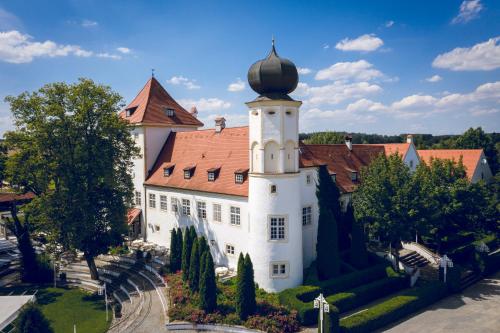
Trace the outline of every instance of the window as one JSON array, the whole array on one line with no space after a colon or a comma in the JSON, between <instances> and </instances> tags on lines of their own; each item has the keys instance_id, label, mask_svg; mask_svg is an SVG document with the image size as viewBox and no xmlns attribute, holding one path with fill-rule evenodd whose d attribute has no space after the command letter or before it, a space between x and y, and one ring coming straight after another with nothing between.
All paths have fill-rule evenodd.
<instances>
[{"instance_id":1,"label":"window","mask_svg":"<svg viewBox=\"0 0 500 333\"><path fill-rule=\"evenodd\" d=\"M197 205L197 212L198 218L205 220L207 216L206 209L206 203L204 202L199 202L198 200Z\"/></svg>"},{"instance_id":2,"label":"window","mask_svg":"<svg viewBox=\"0 0 500 333\"><path fill-rule=\"evenodd\" d=\"M177 198L173 198L172 196L171 201L171 208L172 212L177 213L179 212L179 203Z\"/></svg>"},{"instance_id":3,"label":"window","mask_svg":"<svg viewBox=\"0 0 500 333\"><path fill-rule=\"evenodd\" d=\"M243 174L239 173L236 173L235 176L235 183L236 183L240 184L244 182L244 178Z\"/></svg>"},{"instance_id":4,"label":"window","mask_svg":"<svg viewBox=\"0 0 500 333\"><path fill-rule=\"evenodd\" d=\"M137 108L138 107L131 107L133 108L126 109L126 117L129 117L133 115Z\"/></svg>"},{"instance_id":5,"label":"window","mask_svg":"<svg viewBox=\"0 0 500 333\"><path fill-rule=\"evenodd\" d=\"M215 172L208 172L208 181L215 181Z\"/></svg>"},{"instance_id":6,"label":"window","mask_svg":"<svg viewBox=\"0 0 500 333\"><path fill-rule=\"evenodd\" d=\"M336 182L336 174L334 173L335 174L331 174L331 178L334 183Z\"/></svg>"},{"instance_id":7,"label":"window","mask_svg":"<svg viewBox=\"0 0 500 333\"><path fill-rule=\"evenodd\" d=\"M191 170L184 170L184 179L190 179L191 177Z\"/></svg>"},{"instance_id":8,"label":"window","mask_svg":"<svg viewBox=\"0 0 500 333\"><path fill-rule=\"evenodd\" d=\"M312 178L311 174L307 174L306 177L306 184L309 185L312 183Z\"/></svg>"},{"instance_id":9,"label":"window","mask_svg":"<svg viewBox=\"0 0 500 333\"><path fill-rule=\"evenodd\" d=\"M171 174L172 168L170 167L165 168L163 169L163 173L164 177L169 177Z\"/></svg>"},{"instance_id":10,"label":"window","mask_svg":"<svg viewBox=\"0 0 500 333\"><path fill-rule=\"evenodd\" d=\"M155 225L155 229L157 232L160 231L160 226L159 225Z\"/></svg>"},{"instance_id":11,"label":"window","mask_svg":"<svg viewBox=\"0 0 500 333\"><path fill-rule=\"evenodd\" d=\"M356 181L358 178L357 173L358 172L355 171L351 172L351 179L352 181Z\"/></svg>"},{"instance_id":12,"label":"window","mask_svg":"<svg viewBox=\"0 0 500 333\"><path fill-rule=\"evenodd\" d=\"M190 206L190 200L186 199L182 199L182 215L186 216L190 216L191 215Z\"/></svg>"},{"instance_id":13,"label":"window","mask_svg":"<svg viewBox=\"0 0 500 333\"><path fill-rule=\"evenodd\" d=\"M221 205L219 204L213 204L213 220L216 222L222 222Z\"/></svg>"},{"instance_id":14,"label":"window","mask_svg":"<svg viewBox=\"0 0 500 333\"><path fill-rule=\"evenodd\" d=\"M138 207L139 206L141 205L141 192L139 191L135 191L135 203Z\"/></svg>"},{"instance_id":15,"label":"window","mask_svg":"<svg viewBox=\"0 0 500 333\"><path fill-rule=\"evenodd\" d=\"M271 185L270 188L270 193L272 194L276 194L277 192L277 186L275 185Z\"/></svg>"},{"instance_id":16,"label":"window","mask_svg":"<svg viewBox=\"0 0 500 333\"><path fill-rule=\"evenodd\" d=\"M288 263L284 262L275 262L271 263L271 277L274 278L286 278L288 275Z\"/></svg>"},{"instance_id":17,"label":"window","mask_svg":"<svg viewBox=\"0 0 500 333\"><path fill-rule=\"evenodd\" d=\"M149 195L149 207L152 208L156 208L156 195L151 193Z\"/></svg>"},{"instance_id":18,"label":"window","mask_svg":"<svg viewBox=\"0 0 500 333\"><path fill-rule=\"evenodd\" d=\"M281 241L286 239L286 221L285 217L275 216L274 216L270 218L270 240L276 240Z\"/></svg>"},{"instance_id":19,"label":"window","mask_svg":"<svg viewBox=\"0 0 500 333\"><path fill-rule=\"evenodd\" d=\"M235 247L233 245L227 244L226 245L226 254L230 255L234 255L235 253Z\"/></svg>"},{"instance_id":20,"label":"window","mask_svg":"<svg viewBox=\"0 0 500 333\"><path fill-rule=\"evenodd\" d=\"M306 207L303 207L302 210L302 226L309 225L312 223L312 207L310 206Z\"/></svg>"},{"instance_id":21,"label":"window","mask_svg":"<svg viewBox=\"0 0 500 333\"><path fill-rule=\"evenodd\" d=\"M168 206L167 197L166 195L160 195L160 209L163 211L167 211Z\"/></svg>"},{"instance_id":22,"label":"window","mask_svg":"<svg viewBox=\"0 0 500 333\"><path fill-rule=\"evenodd\" d=\"M175 110L171 108L165 108L165 114L169 117L173 117L175 114Z\"/></svg>"},{"instance_id":23,"label":"window","mask_svg":"<svg viewBox=\"0 0 500 333\"><path fill-rule=\"evenodd\" d=\"M414 164L414 161L412 160L411 159L409 165L410 163L410 168L413 168Z\"/></svg>"},{"instance_id":24,"label":"window","mask_svg":"<svg viewBox=\"0 0 500 333\"><path fill-rule=\"evenodd\" d=\"M134 133L133 136L134 140L137 142L139 138L139 134L138 133Z\"/></svg>"},{"instance_id":25,"label":"window","mask_svg":"<svg viewBox=\"0 0 500 333\"><path fill-rule=\"evenodd\" d=\"M238 207L233 207L233 205L230 209L230 221L231 225L240 225L240 208Z\"/></svg>"},{"instance_id":26,"label":"window","mask_svg":"<svg viewBox=\"0 0 500 333\"><path fill-rule=\"evenodd\" d=\"M275 111L268 111L269 116L270 115L274 115L275 113Z\"/></svg>"}]
</instances>

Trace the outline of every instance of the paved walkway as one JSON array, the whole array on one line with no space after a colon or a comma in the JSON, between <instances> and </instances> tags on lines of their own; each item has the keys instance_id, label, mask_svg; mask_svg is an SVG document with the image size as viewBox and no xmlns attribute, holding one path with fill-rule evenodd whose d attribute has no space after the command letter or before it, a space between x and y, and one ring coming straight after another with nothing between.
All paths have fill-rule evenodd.
<instances>
[{"instance_id":1,"label":"paved walkway","mask_svg":"<svg viewBox=\"0 0 500 333\"><path fill-rule=\"evenodd\" d=\"M500 333L500 272L497 272L495 275L488 279L483 280L476 284L466 289L463 293L450 296L425 309L419 314L391 328L386 328L379 332L402 333L419 333L423 332L428 333L446 332L461 333L477 332L486 333Z\"/></svg>"}]
</instances>

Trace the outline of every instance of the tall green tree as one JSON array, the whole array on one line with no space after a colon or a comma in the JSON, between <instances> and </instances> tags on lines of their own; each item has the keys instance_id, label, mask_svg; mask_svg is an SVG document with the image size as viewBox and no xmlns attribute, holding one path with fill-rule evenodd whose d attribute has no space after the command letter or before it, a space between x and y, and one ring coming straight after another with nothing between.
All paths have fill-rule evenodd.
<instances>
[{"instance_id":1,"label":"tall green tree","mask_svg":"<svg viewBox=\"0 0 500 333\"><path fill-rule=\"evenodd\" d=\"M216 285L214 265L213 260L211 254L207 251L205 251L201 261L204 264L203 273L200 278L200 305L202 309L209 313L213 312L217 306L217 301L216 292L217 288Z\"/></svg>"},{"instance_id":2,"label":"tall green tree","mask_svg":"<svg viewBox=\"0 0 500 333\"><path fill-rule=\"evenodd\" d=\"M318 171L318 182L316 191L316 195L318 199L319 211L318 230L316 248L317 253L316 266L318 278L322 280L328 279L338 275L340 271L340 258L338 242L338 231L337 222L334 215L331 202L332 188L332 181L325 166L321 166Z\"/></svg>"},{"instance_id":3,"label":"tall green tree","mask_svg":"<svg viewBox=\"0 0 500 333\"><path fill-rule=\"evenodd\" d=\"M49 322L38 307L32 303L27 304L29 305L24 306L14 323L14 333L52 333L54 332Z\"/></svg>"},{"instance_id":4,"label":"tall green tree","mask_svg":"<svg viewBox=\"0 0 500 333\"><path fill-rule=\"evenodd\" d=\"M348 205L346 212L346 218L350 220L352 225L351 232L351 240L350 259L350 263L354 266L358 268L362 268L366 267L368 263L368 259L363 225L359 222L355 221L353 208L352 205Z\"/></svg>"},{"instance_id":5,"label":"tall green tree","mask_svg":"<svg viewBox=\"0 0 500 333\"><path fill-rule=\"evenodd\" d=\"M31 191L38 196L25 208L39 227L49 234L50 240L62 245L65 249L76 249L82 251L89 267L92 279L98 279L98 274L94 260L95 256L107 252L110 246L119 245L126 230L126 213L132 202L132 192L133 186L131 177L132 159L138 152L130 133L128 124L119 117L118 113L123 105L121 97L107 86L99 85L88 79L80 79L76 84L58 83L48 84L36 92L7 97L13 116L16 130L6 134L7 145L15 152L6 164L9 183L18 185L24 192Z\"/></svg>"},{"instance_id":6,"label":"tall green tree","mask_svg":"<svg viewBox=\"0 0 500 333\"><path fill-rule=\"evenodd\" d=\"M189 277L189 272L190 260L192 248L193 240L191 237L191 233L189 228L186 228L184 231L183 247L182 254L182 262L181 266L182 272L182 277L184 281L187 281Z\"/></svg>"},{"instance_id":7,"label":"tall green tree","mask_svg":"<svg viewBox=\"0 0 500 333\"><path fill-rule=\"evenodd\" d=\"M177 242L178 244L177 237L177 232L175 228L171 230L170 249L170 272L174 273L178 270L177 266L178 254L179 250L177 247Z\"/></svg>"},{"instance_id":8,"label":"tall green tree","mask_svg":"<svg viewBox=\"0 0 500 333\"><path fill-rule=\"evenodd\" d=\"M254 314L256 310L256 290L254 278L254 271L252 262L250 257L248 253L245 256L244 265L245 277L244 275L246 289L245 293L247 301L246 302L246 311L248 315Z\"/></svg>"},{"instance_id":9,"label":"tall green tree","mask_svg":"<svg viewBox=\"0 0 500 333\"><path fill-rule=\"evenodd\" d=\"M246 318L246 311L245 307L246 303L245 298L246 283L245 276L245 259L244 254L240 252L238 260L237 269L237 275L236 279L237 283L236 290L236 311L240 318Z\"/></svg>"},{"instance_id":10,"label":"tall green tree","mask_svg":"<svg viewBox=\"0 0 500 333\"><path fill-rule=\"evenodd\" d=\"M250 314L251 315L255 312L256 308L256 301L255 297L256 293L255 288L254 275L253 266L249 255L244 256L241 252L238 262L237 284L236 303L236 309L237 313L241 320L246 320Z\"/></svg>"},{"instance_id":11,"label":"tall green tree","mask_svg":"<svg viewBox=\"0 0 500 333\"><path fill-rule=\"evenodd\" d=\"M197 292L199 289L199 284L200 262L200 255L198 243L198 239L196 237L193 242L193 244L190 258L189 275L189 285L191 289L193 292Z\"/></svg>"}]
</instances>

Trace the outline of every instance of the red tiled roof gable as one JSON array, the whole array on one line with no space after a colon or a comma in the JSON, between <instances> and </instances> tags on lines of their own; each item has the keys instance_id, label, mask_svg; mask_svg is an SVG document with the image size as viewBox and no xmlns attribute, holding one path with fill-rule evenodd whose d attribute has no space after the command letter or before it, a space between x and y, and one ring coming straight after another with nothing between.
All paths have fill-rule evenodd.
<instances>
[{"instance_id":1,"label":"red tiled roof gable","mask_svg":"<svg viewBox=\"0 0 500 333\"><path fill-rule=\"evenodd\" d=\"M428 164L430 163L431 159L445 159L452 160L458 162L462 157L462 162L466 170L466 174L469 180L471 180L478 165L483 151L482 149L432 149L428 150L417 150L418 156L419 154L421 160Z\"/></svg>"}]
</instances>

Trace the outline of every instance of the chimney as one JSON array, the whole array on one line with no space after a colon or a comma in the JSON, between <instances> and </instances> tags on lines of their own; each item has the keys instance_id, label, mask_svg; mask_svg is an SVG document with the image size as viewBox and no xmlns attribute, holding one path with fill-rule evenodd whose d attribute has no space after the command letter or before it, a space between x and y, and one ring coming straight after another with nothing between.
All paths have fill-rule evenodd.
<instances>
[{"instance_id":1,"label":"chimney","mask_svg":"<svg viewBox=\"0 0 500 333\"><path fill-rule=\"evenodd\" d=\"M352 136L350 135L346 135L345 138L345 143L347 147L351 152L352 150Z\"/></svg>"},{"instance_id":2,"label":"chimney","mask_svg":"<svg viewBox=\"0 0 500 333\"><path fill-rule=\"evenodd\" d=\"M408 134L407 137L406 142L412 144L414 143L413 135L412 134Z\"/></svg>"},{"instance_id":3,"label":"chimney","mask_svg":"<svg viewBox=\"0 0 500 333\"><path fill-rule=\"evenodd\" d=\"M215 131L216 133L220 133L225 127L225 118L223 117L219 117L215 118Z\"/></svg>"},{"instance_id":4,"label":"chimney","mask_svg":"<svg viewBox=\"0 0 500 333\"><path fill-rule=\"evenodd\" d=\"M198 114L197 108L194 106L192 106L189 112L190 114L196 118L197 118Z\"/></svg>"}]
</instances>

